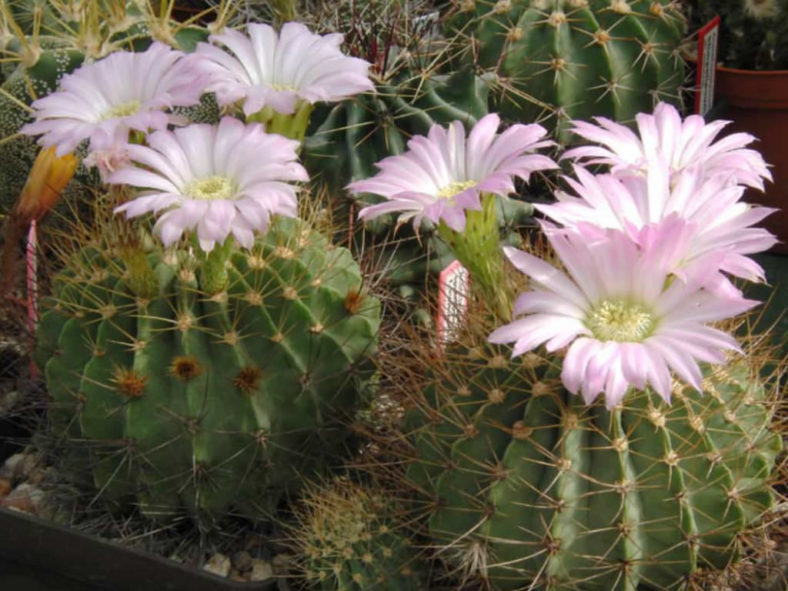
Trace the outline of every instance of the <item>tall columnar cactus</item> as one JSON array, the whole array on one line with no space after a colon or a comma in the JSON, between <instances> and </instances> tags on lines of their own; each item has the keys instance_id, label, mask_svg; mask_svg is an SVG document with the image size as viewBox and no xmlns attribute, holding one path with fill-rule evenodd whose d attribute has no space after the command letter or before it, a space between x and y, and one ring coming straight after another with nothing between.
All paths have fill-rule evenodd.
<instances>
[{"instance_id":1,"label":"tall columnar cactus","mask_svg":"<svg viewBox=\"0 0 788 591\"><path fill-rule=\"evenodd\" d=\"M420 591L426 587L426 569L417 546L396 512L395 503L371 485L356 484L345 478L341 478L329 485L315 488L306 495L297 509L297 523L292 532L300 565L308 582L315 588L324 591L360 591L370 589L382 591Z\"/></svg>"},{"instance_id":2,"label":"tall columnar cactus","mask_svg":"<svg viewBox=\"0 0 788 591\"><path fill-rule=\"evenodd\" d=\"M506 351L485 346L449 352L443 360L433 361L433 373L416 408L408 415L415 455L406 475L430 508L429 533L451 565L483 578L495 589L550 589L619 590L679 588L701 569L726 567L737 555L737 536L760 517L773 502L769 478L782 442L770 429L771 411L755 370L741 363L706 371L703 396L691 389L674 389L672 406L651 392L630 392L622 405L609 412L600 401L587 407L579 396L569 394L561 387L557 369L533 352L511 362Z\"/></svg>"},{"instance_id":3,"label":"tall columnar cactus","mask_svg":"<svg viewBox=\"0 0 788 591\"><path fill-rule=\"evenodd\" d=\"M215 517L231 509L256 517L273 509L283 493L295 489L302 478L342 453L350 432L345 426L355 412L379 325L379 300L364 295L360 271L347 250L334 247L300 221L280 220L249 252L232 253L225 268L216 269L185 250L86 247L70 260L56 281L54 306L43 315L38 335L37 364L44 369L52 406L52 427L67 443L89 447L95 486L106 499L136 502L147 515L168 515L183 510Z\"/></svg>"},{"instance_id":4,"label":"tall columnar cactus","mask_svg":"<svg viewBox=\"0 0 788 591\"><path fill-rule=\"evenodd\" d=\"M650 112L658 100L679 104L681 86L685 79L684 63L678 52L685 28L683 17L671 0L478 0L454 2L456 11L449 21L449 31L463 39L471 36L478 44L478 60L483 68L496 70L504 91L499 98L499 110L512 120L529 121L546 118L558 125L559 137L567 139L562 126L568 119L587 119L593 116L604 116L621 121L631 121L637 112Z\"/></svg>"}]
</instances>

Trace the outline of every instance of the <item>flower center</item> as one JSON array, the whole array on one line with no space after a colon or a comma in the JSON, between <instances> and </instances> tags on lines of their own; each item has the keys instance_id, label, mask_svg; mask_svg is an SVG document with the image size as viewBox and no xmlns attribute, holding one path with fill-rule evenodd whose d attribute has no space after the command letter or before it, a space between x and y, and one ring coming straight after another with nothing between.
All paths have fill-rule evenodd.
<instances>
[{"instance_id":1,"label":"flower center","mask_svg":"<svg viewBox=\"0 0 788 591\"><path fill-rule=\"evenodd\" d=\"M294 92L298 90L295 86L287 84L275 83L268 83L268 86L272 89L276 91L292 91Z\"/></svg>"},{"instance_id":2,"label":"flower center","mask_svg":"<svg viewBox=\"0 0 788 591\"><path fill-rule=\"evenodd\" d=\"M140 101L134 100L112 107L111 109L104 113L103 118L104 120L116 118L126 117L134 114L138 112L141 106Z\"/></svg>"},{"instance_id":3,"label":"flower center","mask_svg":"<svg viewBox=\"0 0 788 591\"><path fill-rule=\"evenodd\" d=\"M472 180L468 180L466 181L457 181L443 187L438 190L437 195L442 198L450 199L455 195L476 185L478 181Z\"/></svg>"},{"instance_id":4,"label":"flower center","mask_svg":"<svg viewBox=\"0 0 788 591\"><path fill-rule=\"evenodd\" d=\"M640 342L652 334L656 323L654 316L649 310L638 304L620 300L603 300L600 304L594 307L586 319L586 325L597 339L604 341L629 342Z\"/></svg>"},{"instance_id":5,"label":"flower center","mask_svg":"<svg viewBox=\"0 0 788 591\"><path fill-rule=\"evenodd\" d=\"M236 191L235 184L229 179L225 177L217 175L213 175L205 178L195 180L187 184L184 190L185 194L195 199L202 200L224 200L231 199Z\"/></svg>"}]
</instances>

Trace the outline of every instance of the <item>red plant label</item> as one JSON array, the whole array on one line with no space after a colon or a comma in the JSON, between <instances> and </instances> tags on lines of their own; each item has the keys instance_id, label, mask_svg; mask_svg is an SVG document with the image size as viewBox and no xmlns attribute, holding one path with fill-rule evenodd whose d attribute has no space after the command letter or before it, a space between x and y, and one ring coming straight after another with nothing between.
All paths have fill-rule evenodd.
<instances>
[{"instance_id":1,"label":"red plant label","mask_svg":"<svg viewBox=\"0 0 788 591\"><path fill-rule=\"evenodd\" d=\"M696 78L695 112L703 116L711 109L714 99L715 77L718 48L720 17L718 15L698 31L698 54Z\"/></svg>"},{"instance_id":2,"label":"red plant label","mask_svg":"<svg viewBox=\"0 0 788 591\"><path fill-rule=\"evenodd\" d=\"M454 261L439 273L439 293L437 317L438 341L441 347L455 339L460 327L464 321L467 309L470 279L469 271L458 261Z\"/></svg>"}]
</instances>

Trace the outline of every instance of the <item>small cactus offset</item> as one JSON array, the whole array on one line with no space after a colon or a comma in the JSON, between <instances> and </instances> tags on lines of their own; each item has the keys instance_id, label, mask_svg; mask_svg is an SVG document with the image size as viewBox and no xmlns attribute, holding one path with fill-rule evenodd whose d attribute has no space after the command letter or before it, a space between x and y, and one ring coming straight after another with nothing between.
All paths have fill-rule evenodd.
<instances>
[{"instance_id":1,"label":"small cactus offset","mask_svg":"<svg viewBox=\"0 0 788 591\"><path fill-rule=\"evenodd\" d=\"M135 501L145 514L168 516L183 511L215 518L230 510L256 517L272 512L283 493L296 489L301 478L342 454L350 432L344 425L353 418L378 330L380 302L364 293L359 268L345 249L333 247L301 221L281 220L249 251L231 253L226 266L212 266L210 257L201 259L186 250L165 250L152 246L85 247L71 259L56 280L54 306L42 316L38 337L37 364L44 370L52 402L51 425L67 444L88 446L95 486L105 498L122 503Z\"/></svg>"},{"instance_id":2,"label":"small cactus offset","mask_svg":"<svg viewBox=\"0 0 788 591\"><path fill-rule=\"evenodd\" d=\"M426 567L412 536L397 518L392 501L371 485L357 484L346 478L338 478L331 484L310 490L296 511L297 524L293 529L294 541L299 555L299 563L310 586L321 591L364 591L370 589L385 591L420 591L426 588Z\"/></svg>"},{"instance_id":3,"label":"small cactus offset","mask_svg":"<svg viewBox=\"0 0 788 591\"><path fill-rule=\"evenodd\" d=\"M567 141L565 126L570 119L587 119L593 116L603 116L625 122L631 121L638 112L650 112L658 101L679 104L681 87L685 79L684 63L679 54L679 46L684 36L685 22L675 3L668 0L489 0L466 1L455 1L455 11L449 21L449 31L465 41L470 36L478 45L478 60L481 67L494 70L499 77L503 91L498 98L498 107L503 115L518 121L545 120L557 129L559 139Z\"/></svg>"},{"instance_id":4,"label":"small cactus offset","mask_svg":"<svg viewBox=\"0 0 788 591\"><path fill-rule=\"evenodd\" d=\"M779 436L770 430L771 406L756 371L742 362L706 372L703 394L677 386L671 406L649 391L631 392L623 404L608 412L600 401L587 407L581 398L563 390L555 367L534 352L510 361L506 351L482 345L469 349L457 348L435 363L423 396L408 416L415 456L406 476L430 508L429 532L451 567L484 580L492 589L580 589L589 590L680 589L703 569L723 569L737 558L739 536L769 509L773 500L769 479L782 445Z\"/></svg>"}]
</instances>

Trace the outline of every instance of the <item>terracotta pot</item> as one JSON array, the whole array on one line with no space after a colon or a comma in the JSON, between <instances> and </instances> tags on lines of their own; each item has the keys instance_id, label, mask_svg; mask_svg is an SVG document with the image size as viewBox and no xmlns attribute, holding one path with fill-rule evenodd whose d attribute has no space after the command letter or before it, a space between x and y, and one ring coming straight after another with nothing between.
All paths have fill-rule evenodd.
<instances>
[{"instance_id":1,"label":"terracotta pot","mask_svg":"<svg viewBox=\"0 0 788 591\"><path fill-rule=\"evenodd\" d=\"M715 99L726 104L722 117L733 121L725 131L750 133L760 140L753 146L762 153L766 161L773 166L772 171L775 183L769 183L765 193L753 190L748 191L745 198L749 201L781 209L764 220L764 225L783 242L773 249L778 252L788 253L788 70L770 71L755 71L718 67L716 71Z\"/></svg>"}]
</instances>

